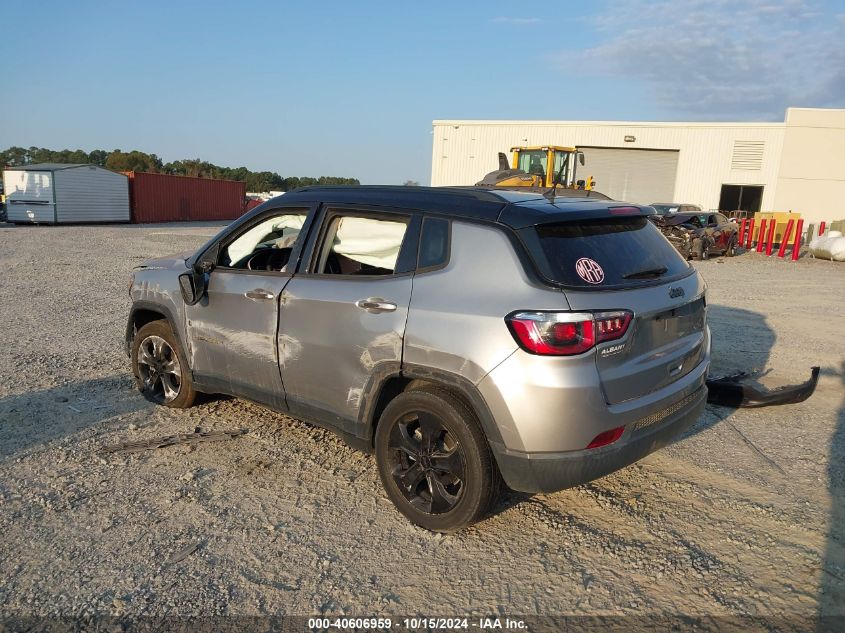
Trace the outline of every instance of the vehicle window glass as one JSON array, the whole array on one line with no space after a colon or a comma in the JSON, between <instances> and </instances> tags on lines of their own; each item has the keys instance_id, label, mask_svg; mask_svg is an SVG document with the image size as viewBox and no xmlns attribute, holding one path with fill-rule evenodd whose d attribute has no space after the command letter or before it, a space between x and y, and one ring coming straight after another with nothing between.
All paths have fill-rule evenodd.
<instances>
[{"instance_id":1,"label":"vehicle window glass","mask_svg":"<svg viewBox=\"0 0 845 633\"><path fill-rule=\"evenodd\" d=\"M423 223L418 262L418 268L427 268L442 265L448 260L449 236L449 222L443 219L433 218L426 218Z\"/></svg>"},{"instance_id":2,"label":"vehicle window glass","mask_svg":"<svg viewBox=\"0 0 845 633\"><path fill-rule=\"evenodd\" d=\"M724 224L728 222L728 220L725 216L720 214L716 214L716 219L718 224Z\"/></svg>"},{"instance_id":3,"label":"vehicle window glass","mask_svg":"<svg viewBox=\"0 0 845 633\"><path fill-rule=\"evenodd\" d=\"M569 180L569 168L568 159L570 154L560 151L556 151L554 155L553 177L557 178L559 173L560 175L559 183L566 184Z\"/></svg>"},{"instance_id":4,"label":"vehicle window glass","mask_svg":"<svg viewBox=\"0 0 845 633\"><path fill-rule=\"evenodd\" d=\"M532 150L519 152L518 164L518 168L529 174L536 175L545 176L546 171L547 151Z\"/></svg>"},{"instance_id":5,"label":"vehicle window glass","mask_svg":"<svg viewBox=\"0 0 845 633\"><path fill-rule=\"evenodd\" d=\"M540 266L552 274L552 279L567 286L582 287L632 286L659 278L669 278L687 272L689 265L653 224L646 217L632 217L589 220L543 225L536 228L542 253L548 266ZM635 276L644 271L662 270L667 269L657 277Z\"/></svg>"},{"instance_id":6,"label":"vehicle window glass","mask_svg":"<svg viewBox=\"0 0 845 633\"><path fill-rule=\"evenodd\" d=\"M393 274L407 227L407 222L364 217L339 216L332 219L321 251L317 272L321 274L365 275L389 275Z\"/></svg>"},{"instance_id":7,"label":"vehicle window glass","mask_svg":"<svg viewBox=\"0 0 845 633\"><path fill-rule=\"evenodd\" d=\"M649 206L651 206L655 209L658 215L667 215L676 213L684 209L678 205L660 204L653 204Z\"/></svg>"},{"instance_id":8,"label":"vehicle window glass","mask_svg":"<svg viewBox=\"0 0 845 633\"><path fill-rule=\"evenodd\" d=\"M221 250L218 265L229 268L285 272L287 268L288 262L293 248L298 239L307 216L305 212L293 212L287 211L270 217L247 229Z\"/></svg>"}]
</instances>

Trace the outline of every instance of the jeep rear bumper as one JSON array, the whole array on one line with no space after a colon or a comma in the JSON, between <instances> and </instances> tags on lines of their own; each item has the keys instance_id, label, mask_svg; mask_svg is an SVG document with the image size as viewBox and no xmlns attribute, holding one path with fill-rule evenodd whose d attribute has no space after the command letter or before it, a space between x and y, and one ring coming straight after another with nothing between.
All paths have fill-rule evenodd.
<instances>
[{"instance_id":1,"label":"jeep rear bumper","mask_svg":"<svg viewBox=\"0 0 845 633\"><path fill-rule=\"evenodd\" d=\"M707 399L707 388L703 386L690 397L683 408L652 426L636 431L627 428L621 438L609 446L590 450L549 453L527 453L509 450L495 443L491 443L500 471L507 485L514 490L531 493L548 493L576 486L599 478L629 465L664 446L699 419Z\"/></svg>"}]
</instances>

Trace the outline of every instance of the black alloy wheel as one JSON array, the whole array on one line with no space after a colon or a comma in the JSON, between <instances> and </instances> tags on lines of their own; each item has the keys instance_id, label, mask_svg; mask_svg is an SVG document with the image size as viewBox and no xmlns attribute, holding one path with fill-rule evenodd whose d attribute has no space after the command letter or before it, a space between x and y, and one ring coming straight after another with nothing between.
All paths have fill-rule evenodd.
<instances>
[{"instance_id":1,"label":"black alloy wheel","mask_svg":"<svg viewBox=\"0 0 845 633\"><path fill-rule=\"evenodd\" d=\"M407 415L393 425L388 441L390 467L394 480L404 496L412 506L427 514L441 514L450 510L457 504L463 491L466 468L462 449L458 441L432 413L416 412Z\"/></svg>"},{"instance_id":2,"label":"black alloy wheel","mask_svg":"<svg viewBox=\"0 0 845 633\"><path fill-rule=\"evenodd\" d=\"M485 516L498 498L502 480L486 437L473 411L456 395L437 385L426 385L421 387L412 387L397 396L386 406L379 419L375 432L375 454L381 480L387 495L401 513L414 523L428 530L448 533L470 525Z\"/></svg>"}]
</instances>

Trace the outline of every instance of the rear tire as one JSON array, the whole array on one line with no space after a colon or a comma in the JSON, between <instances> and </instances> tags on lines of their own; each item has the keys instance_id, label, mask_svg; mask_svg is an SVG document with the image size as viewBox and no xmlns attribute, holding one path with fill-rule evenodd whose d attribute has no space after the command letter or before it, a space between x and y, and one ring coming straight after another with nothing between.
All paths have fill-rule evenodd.
<instances>
[{"instance_id":1,"label":"rear tire","mask_svg":"<svg viewBox=\"0 0 845 633\"><path fill-rule=\"evenodd\" d=\"M380 417L375 436L375 452L380 476L387 495L401 513L413 523L431 531L448 533L468 526L482 518L497 500L500 488L500 476L487 441L475 416L460 400L447 391L434 387L423 387L397 395L388 405Z\"/></svg>"},{"instance_id":2,"label":"rear tire","mask_svg":"<svg viewBox=\"0 0 845 633\"><path fill-rule=\"evenodd\" d=\"M172 408L187 408L193 405L196 398L196 393L193 387L191 372L185 356L168 322L164 320L158 320L144 325L136 334L133 340L131 351L131 364L137 387L144 397L154 403Z\"/></svg>"}]
</instances>

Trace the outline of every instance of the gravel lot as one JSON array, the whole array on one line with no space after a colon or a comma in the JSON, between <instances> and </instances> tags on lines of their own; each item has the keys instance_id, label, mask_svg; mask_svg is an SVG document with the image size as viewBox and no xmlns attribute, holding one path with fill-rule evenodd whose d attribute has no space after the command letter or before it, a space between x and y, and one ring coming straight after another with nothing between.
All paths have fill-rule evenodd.
<instances>
[{"instance_id":1,"label":"gravel lot","mask_svg":"<svg viewBox=\"0 0 845 633\"><path fill-rule=\"evenodd\" d=\"M507 494L493 517L462 533L444 538L410 526L382 494L373 459L350 449L333 435L244 401L215 398L184 412L152 407L134 391L122 342L128 306L128 270L145 258L193 248L217 231L215 226L171 226L23 227L0 229L0 615L329 614L381 615L562 614L628 614L639 613L794 616L845 614L845 318L845 265L807 259L794 263L752 254L697 264L708 283L715 375L748 368L772 370L761 381L779 384L805 381L813 364L824 368L817 392L807 403L787 407L736 411L714 407L681 440L636 465L585 486L550 495ZM249 429L247 434L231 440L128 454L99 454L106 446L195 430Z\"/></svg>"}]
</instances>

